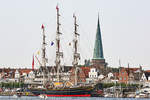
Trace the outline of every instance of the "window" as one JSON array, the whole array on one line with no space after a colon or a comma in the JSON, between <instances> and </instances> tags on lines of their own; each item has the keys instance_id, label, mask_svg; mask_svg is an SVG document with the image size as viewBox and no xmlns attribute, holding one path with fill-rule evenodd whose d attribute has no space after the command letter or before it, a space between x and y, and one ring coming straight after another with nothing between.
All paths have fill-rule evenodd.
<instances>
[{"instance_id":1,"label":"window","mask_svg":"<svg viewBox=\"0 0 150 100\"><path fill-rule=\"evenodd\" d=\"M126 77L124 77L124 80L126 80Z\"/></svg>"},{"instance_id":2,"label":"window","mask_svg":"<svg viewBox=\"0 0 150 100\"><path fill-rule=\"evenodd\" d=\"M122 80L122 77L120 77L120 80Z\"/></svg>"}]
</instances>

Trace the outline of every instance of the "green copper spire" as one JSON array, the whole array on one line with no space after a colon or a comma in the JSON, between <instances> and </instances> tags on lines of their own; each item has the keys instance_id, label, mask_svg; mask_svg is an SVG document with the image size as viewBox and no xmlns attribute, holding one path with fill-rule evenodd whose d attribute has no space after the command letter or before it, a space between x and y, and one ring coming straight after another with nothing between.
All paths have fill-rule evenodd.
<instances>
[{"instance_id":1,"label":"green copper spire","mask_svg":"<svg viewBox=\"0 0 150 100\"><path fill-rule=\"evenodd\" d=\"M98 19L97 30L96 35L95 44L94 48L93 59L104 59L103 50L102 40L101 35L100 25L99 20L99 16Z\"/></svg>"}]
</instances>

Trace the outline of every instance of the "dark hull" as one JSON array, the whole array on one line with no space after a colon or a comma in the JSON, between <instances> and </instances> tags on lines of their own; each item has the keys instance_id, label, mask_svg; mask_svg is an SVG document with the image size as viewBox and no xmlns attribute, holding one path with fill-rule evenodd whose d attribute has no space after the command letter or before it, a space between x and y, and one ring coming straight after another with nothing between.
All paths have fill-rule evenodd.
<instances>
[{"instance_id":1,"label":"dark hull","mask_svg":"<svg viewBox=\"0 0 150 100\"><path fill-rule=\"evenodd\" d=\"M94 87L88 86L75 88L71 88L57 89L50 89L46 90L42 89L44 90L40 89L29 89L29 91L33 93L33 94L37 96L43 94L47 96L58 97L99 97L103 96L103 92L102 85L100 82L98 85L97 83Z\"/></svg>"},{"instance_id":2,"label":"dark hull","mask_svg":"<svg viewBox=\"0 0 150 100\"><path fill-rule=\"evenodd\" d=\"M33 94L37 96L41 94L48 95L46 96L59 97L88 97L93 96L91 94L91 90L77 89L71 89L57 90L38 90L30 89L29 91L33 93Z\"/></svg>"}]
</instances>

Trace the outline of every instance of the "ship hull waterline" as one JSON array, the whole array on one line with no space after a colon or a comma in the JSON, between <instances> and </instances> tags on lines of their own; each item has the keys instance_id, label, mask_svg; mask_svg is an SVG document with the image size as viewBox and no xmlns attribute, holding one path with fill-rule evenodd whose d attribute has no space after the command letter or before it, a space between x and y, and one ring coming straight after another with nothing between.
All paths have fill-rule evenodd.
<instances>
[{"instance_id":1,"label":"ship hull waterline","mask_svg":"<svg viewBox=\"0 0 150 100\"><path fill-rule=\"evenodd\" d=\"M35 96L44 95L48 96L49 97L91 97L91 90L59 90L61 91L53 90L48 90L46 91L42 90L44 91L40 90L30 90L30 92L32 92Z\"/></svg>"},{"instance_id":2,"label":"ship hull waterline","mask_svg":"<svg viewBox=\"0 0 150 100\"><path fill-rule=\"evenodd\" d=\"M45 96L50 97L91 97L91 94L87 94L79 95L55 95L45 94ZM34 96L38 96L40 95L36 95Z\"/></svg>"}]
</instances>

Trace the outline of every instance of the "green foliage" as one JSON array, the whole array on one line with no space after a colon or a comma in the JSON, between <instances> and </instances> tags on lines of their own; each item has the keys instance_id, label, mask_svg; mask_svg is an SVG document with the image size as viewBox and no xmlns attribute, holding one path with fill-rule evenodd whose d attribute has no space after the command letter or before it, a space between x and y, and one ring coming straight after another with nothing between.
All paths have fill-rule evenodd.
<instances>
[{"instance_id":1,"label":"green foliage","mask_svg":"<svg viewBox=\"0 0 150 100\"><path fill-rule=\"evenodd\" d=\"M137 87L138 89L139 85L140 84L130 84L127 86L132 87Z\"/></svg>"},{"instance_id":2,"label":"green foliage","mask_svg":"<svg viewBox=\"0 0 150 100\"><path fill-rule=\"evenodd\" d=\"M18 82L14 82L6 83L2 82L1 84L0 82L0 87L11 88L17 88L24 87L24 83Z\"/></svg>"},{"instance_id":3,"label":"green foliage","mask_svg":"<svg viewBox=\"0 0 150 100\"><path fill-rule=\"evenodd\" d=\"M101 83L103 84L103 88L109 88L115 86L121 86L122 88L131 87L138 87L140 85L138 84L131 84L119 83L114 84L116 83Z\"/></svg>"},{"instance_id":4,"label":"green foliage","mask_svg":"<svg viewBox=\"0 0 150 100\"><path fill-rule=\"evenodd\" d=\"M114 72L112 73L117 72L118 73L119 72L119 68L107 67L107 70L110 72Z\"/></svg>"},{"instance_id":5,"label":"green foliage","mask_svg":"<svg viewBox=\"0 0 150 100\"><path fill-rule=\"evenodd\" d=\"M114 86L114 83L103 83L103 88L108 88Z\"/></svg>"}]
</instances>

